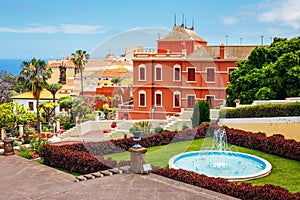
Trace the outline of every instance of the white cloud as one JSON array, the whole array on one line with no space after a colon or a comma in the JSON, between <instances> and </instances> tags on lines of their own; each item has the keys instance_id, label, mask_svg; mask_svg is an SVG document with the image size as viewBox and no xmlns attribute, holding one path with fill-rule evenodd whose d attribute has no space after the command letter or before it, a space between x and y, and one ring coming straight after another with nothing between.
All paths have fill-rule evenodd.
<instances>
[{"instance_id":1,"label":"white cloud","mask_svg":"<svg viewBox=\"0 0 300 200\"><path fill-rule=\"evenodd\" d=\"M287 25L292 27L295 29L300 29L300 1L298 0L285 0L274 3L269 2L269 3L262 4L265 11L264 11L258 15L258 17L259 21L264 22L272 22L279 23L283 25Z\"/></svg>"},{"instance_id":2,"label":"white cloud","mask_svg":"<svg viewBox=\"0 0 300 200\"><path fill-rule=\"evenodd\" d=\"M71 34L93 34L97 33L102 34L106 32L103 28L102 26L83 25L71 24L63 24L58 26L54 26L39 24L30 24L29 26L21 27L0 27L0 32L5 33L49 33L47 34L62 32L62 33Z\"/></svg>"},{"instance_id":3,"label":"white cloud","mask_svg":"<svg viewBox=\"0 0 300 200\"><path fill-rule=\"evenodd\" d=\"M27 27L12 27L14 28L6 27L0 27L0 32L15 33L54 33L60 31L55 27L54 26L40 25L35 24Z\"/></svg>"},{"instance_id":4,"label":"white cloud","mask_svg":"<svg viewBox=\"0 0 300 200\"><path fill-rule=\"evenodd\" d=\"M97 26L85 25L67 24L62 24L61 27L62 31L67 34L87 34L100 33L104 33L106 32L103 28L102 26Z\"/></svg>"},{"instance_id":5,"label":"white cloud","mask_svg":"<svg viewBox=\"0 0 300 200\"><path fill-rule=\"evenodd\" d=\"M238 19L237 21L237 18L230 16L225 17L223 19L223 23L227 25L231 25L237 23Z\"/></svg>"}]
</instances>

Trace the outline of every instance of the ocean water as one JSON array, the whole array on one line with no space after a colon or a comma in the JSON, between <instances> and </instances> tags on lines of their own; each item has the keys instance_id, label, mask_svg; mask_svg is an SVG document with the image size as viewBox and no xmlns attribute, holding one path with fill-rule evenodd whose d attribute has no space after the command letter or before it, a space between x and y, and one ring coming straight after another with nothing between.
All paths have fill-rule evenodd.
<instances>
[{"instance_id":1,"label":"ocean water","mask_svg":"<svg viewBox=\"0 0 300 200\"><path fill-rule=\"evenodd\" d=\"M15 75L18 75L20 72L22 67L21 66L24 61L29 61L25 59L0 59L0 70L4 70Z\"/></svg>"}]
</instances>

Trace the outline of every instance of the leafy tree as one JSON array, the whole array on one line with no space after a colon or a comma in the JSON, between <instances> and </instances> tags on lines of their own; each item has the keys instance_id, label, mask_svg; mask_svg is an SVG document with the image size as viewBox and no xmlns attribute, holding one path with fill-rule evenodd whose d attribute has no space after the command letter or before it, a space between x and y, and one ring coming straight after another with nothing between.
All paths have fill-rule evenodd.
<instances>
[{"instance_id":1,"label":"leafy tree","mask_svg":"<svg viewBox=\"0 0 300 200\"><path fill-rule=\"evenodd\" d=\"M195 103L192 118L192 127L194 128L198 126L203 122L210 122L210 112L209 103L205 101L202 100Z\"/></svg>"},{"instance_id":2,"label":"leafy tree","mask_svg":"<svg viewBox=\"0 0 300 200\"><path fill-rule=\"evenodd\" d=\"M46 62L42 60L34 58L30 60L32 61L27 62L23 62L23 67L20 73L20 75L18 79L18 82L22 83L24 88L29 89L27 90L32 91L37 103L36 102L37 116L37 123L39 127L40 121L40 105L39 107L40 95L41 91L47 86L47 79L51 76L52 72L51 68L48 68ZM41 129L37 128L38 134L40 134L40 130Z\"/></svg>"},{"instance_id":3,"label":"leafy tree","mask_svg":"<svg viewBox=\"0 0 300 200\"><path fill-rule=\"evenodd\" d=\"M0 77L0 102L1 104L5 102L8 102L9 100L9 92L11 89L12 88L11 85L6 82L2 79Z\"/></svg>"},{"instance_id":4,"label":"leafy tree","mask_svg":"<svg viewBox=\"0 0 300 200\"><path fill-rule=\"evenodd\" d=\"M58 101L60 108L64 108L67 112L69 115L73 104L73 97L69 96L64 96L66 97L62 97L58 99Z\"/></svg>"},{"instance_id":5,"label":"leafy tree","mask_svg":"<svg viewBox=\"0 0 300 200\"><path fill-rule=\"evenodd\" d=\"M0 126L1 128L5 127L10 130L16 130L18 125L25 125L35 120L36 118L34 114L28 111L24 108L24 105L20 105L16 103L10 102L8 103L4 103L0 105Z\"/></svg>"},{"instance_id":6,"label":"leafy tree","mask_svg":"<svg viewBox=\"0 0 300 200\"><path fill-rule=\"evenodd\" d=\"M9 102L10 100L9 98L13 95L14 95L20 92L21 90L20 84L19 86L17 83L17 76L15 76L8 72L4 70L0 70L0 103Z\"/></svg>"},{"instance_id":7,"label":"leafy tree","mask_svg":"<svg viewBox=\"0 0 300 200\"><path fill-rule=\"evenodd\" d=\"M288 97L295 97L300 96L300 37L296 38L293 38L289 40L284 38L275 38L272 44L268 47L257 47L252 51L247 60L237 62L237 70L230 73L230 83L225 91L229 94L227 101L230 106L234 105L233 101L236 99L240 99L240 103L249 104L256 100L284 99Z\"/></svg>"},{"instance_id":8,"label":"leafy tree","mask_svg":"<svg viewBox=\"0 0 300 200\"><path fill-rule=\"evenodd\" d=\"M73 97L69 96L71 97L63 97L59 99L59 104L61 108L67 108L69 112L70 115L75 116L80 116L78 117L83 118L89 113L91 113L91 108L88 106L86 106L83 100L78 98L79 97Z\"/></svg>"},{"instance_id":9,"label":"leafy tree","mask_svg":"<svg viewBox=\"0 0 300 200\"><path fill-rule=\"evenodd\" d=\"M54 83L52 84L48 84L46 87L46 88L50 93L51 91L51 93L53 97L53 102L55 102L55 98L56 94L63 86L62 84L58 83Z\"/></svg>"},{"instance_id":10,"label":"leafy tree","mask_svg":"<svg viewBox=\"0 0 300 200\"><path fill-rule=\"evenodd\" d=\"M44 102L40 103L40 108L42 109L41 111L42 115L46 120L49 124L50 121L50 118L53 117L54 117L55 113L55 109L59 104L55 102L49 101L48 102Z\"/></svg>"},{"instance_id":11,"label":"leafy tree","mask_svg":"<svg viewBox=\"0 0 300 200\"><path fill-rule=\"evenodd\" d=\"M123 100L122 95L124 92L124 90L121 86L122 78L118 77L116 78L114 78L110 81L113 83L116 85L117 85L118 89L118 97L115 98L120 99L120 103L123 104Z\"/></svg>"},{"instance_id":12,"label":"leafy tree","mask_svg":"<svg viewBox=\"0 0 300 200\"><path fill-rule=\"evenodd\" d=\"M76 52L71 54L71 59L76 67L77 70L79 70L81 78L81 93L82 95L84 100L83 85L83 75L84 65L87 63L90 56L86 51L82 50L77 50Z\"/></svg>"}]
</instances>

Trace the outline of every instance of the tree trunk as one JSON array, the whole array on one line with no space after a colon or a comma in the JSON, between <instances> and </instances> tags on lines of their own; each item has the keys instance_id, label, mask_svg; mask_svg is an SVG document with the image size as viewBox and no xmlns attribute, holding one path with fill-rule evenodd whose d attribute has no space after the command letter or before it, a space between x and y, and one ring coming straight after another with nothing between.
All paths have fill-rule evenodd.
<instances>
[{"instance_id":1,"label":"tree trunk","mask_svg":"<svg viewBox=\"0 0 300 200\"><path fill-rule=\"evenodd\" d=\"M39 102L39 98L36 99L37 103L36 101L37 116L37 124L38 122L37 128L38 126L37 131L38 135L40 135L41 131L40 130L40 117Z\"/></svg>"},{"instance_id":2,"label":"tree trunk","mask_svg":"<svg viewBox=\"0 0 300 200\"><path fill-rule=\"evenodd\" d=\"M57 91L56 90L53 94L52 92L53 98L53 103L55 103L55 95Z\"/></svg>"},{"instance_id":3,"label":"tree trunk","mask_svg":"<svg viewBox=\"0 0 300 200\"><path fill-rule=\"evenodd\" d=\"M84 102L84 98L83 85L83 76L82 69L80 69L81 81L81 88L82 98Z\"/></svg>"}]
</instances>

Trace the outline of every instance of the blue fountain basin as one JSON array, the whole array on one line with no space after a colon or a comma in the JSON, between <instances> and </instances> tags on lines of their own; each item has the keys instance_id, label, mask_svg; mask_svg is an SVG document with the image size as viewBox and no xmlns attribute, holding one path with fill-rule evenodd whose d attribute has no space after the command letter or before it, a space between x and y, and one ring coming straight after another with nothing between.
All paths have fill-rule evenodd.
<instances>
[{"instance_id":1,"label":"blue fountain basin","mask_svg":"<svg viewBox=\"0 0 300 200\"><path fill-rule=\"evenodd\" d=\"M182 169L195 172L200 174L204 174L210 177L219 177L227 179L230 181L239 181L255 179L266 176L271 172L272 166L268 161L262 158L252 155L243 153L228 151L212 151L196 151L179 154L173 157L169 161L169 168Z\"/></svg>"}]
</instances>

